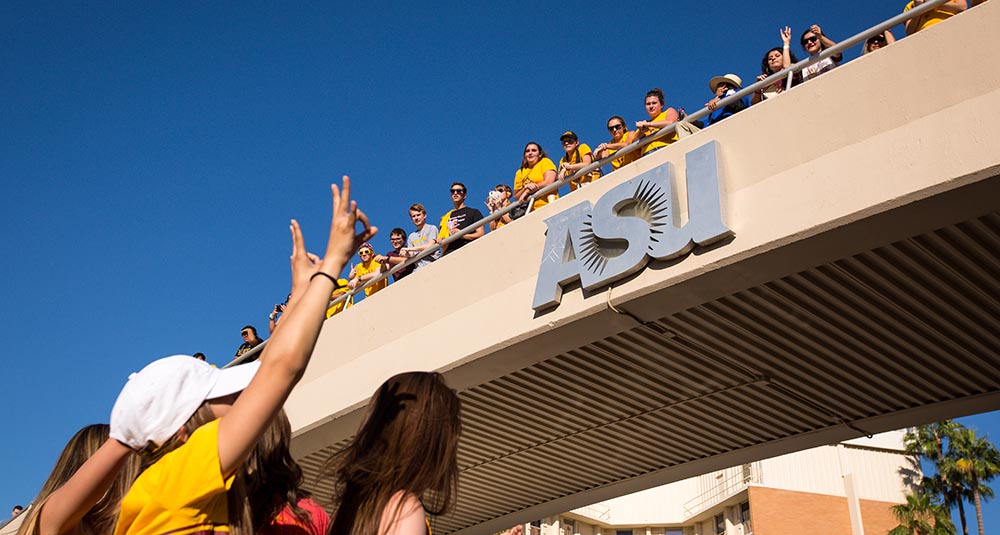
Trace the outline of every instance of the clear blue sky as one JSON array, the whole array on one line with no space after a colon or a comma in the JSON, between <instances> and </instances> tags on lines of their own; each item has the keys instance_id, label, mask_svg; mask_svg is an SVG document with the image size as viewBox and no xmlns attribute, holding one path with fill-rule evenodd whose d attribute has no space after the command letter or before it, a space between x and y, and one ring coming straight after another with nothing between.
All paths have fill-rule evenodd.
<instances>
[{"instance_id":1,"label":"clear blue sky","mask_svg":"<svg viewBox=\"0 0 1000 535\"><path fill-rule=\"evenodd\" d=\"M226 363L240 342L239 328L250 322L265 332L268 310L287 293L288 219L297 217L314 248L325 238L330 209L328 183L347 173L355 179L355 195L383 232L375 241L376 250L387 251L389 228L410 226L405 209L415 201L427 205L433 221L451 206L447 190L453 179L470 186L469 204L480 208L488 187L511 181L525 142L535 140L554 156L561 131L572 129L593 146L606 138L605 118L620 113L631 123L644 118L643 94L655 85L664 89L669 104L694 111L710 98L707 81L730 71L752 81L768 48L779 45L778 26L792 25L794 44L807 25L817 23L836 41L897 14L905 2L846 5L815 1L600 3L253 3L219 2L85 3L7 1L0 5L1 108L0 165L4 262L0 263L0 328L6 354L0 397L12 432L0 441L0 516L33 497L67 438L82 425L107 420L111 405L129 372L162 355L203 351L213 363ZM985 432L997 429L997 417L985 416L971 420Z\"/></svg>"}]
</instances>

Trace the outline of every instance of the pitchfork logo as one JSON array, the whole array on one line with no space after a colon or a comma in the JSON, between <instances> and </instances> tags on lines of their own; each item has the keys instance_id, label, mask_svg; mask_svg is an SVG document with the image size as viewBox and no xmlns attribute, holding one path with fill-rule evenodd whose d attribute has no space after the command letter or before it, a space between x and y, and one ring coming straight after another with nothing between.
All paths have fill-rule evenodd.
<instances>
[{"instance_id":1,"label":"pitchfork logo","mask_svg":"<svg viewBox=\"0 0 1000 535\"><path fill-rule=\"evenodd\" d=\"M732 235L732 231L724 223L720 187L717 143L713 141L686 154L686 173L688 221L679 227L675 193L672 183L672 165L667 162L609 190L593 205L587 201L545 220L547 227L546 241L532 306L537 311L559 304L563 287L578 279L585 290L593 290L636 272L644 267L650 259L667 260L687 255L696 245L707 245Z\"/></svg>"}]
</instances>

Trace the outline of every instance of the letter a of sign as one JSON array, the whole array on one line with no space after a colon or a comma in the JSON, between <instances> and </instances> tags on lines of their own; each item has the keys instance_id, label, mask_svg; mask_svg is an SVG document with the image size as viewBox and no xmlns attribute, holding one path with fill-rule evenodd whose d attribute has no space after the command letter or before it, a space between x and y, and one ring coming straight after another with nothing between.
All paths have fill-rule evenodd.
<instances>
[{"instance_id":1,"label":"letter a of sign","mask_svg":"<svg viewBox=\"0 0 1000 535\"><path fill-rule=\"evenodd\" d=\"M650 259L664 260L684 256L696 245L706 245L732 235L732 231L724 224L720 184L717 143L713 141L686 154L688 223L680 227L673 226L677 211L671 178L671 164L667 162L613 188L603 195L594 205L584 202L545 220L547 227L545 250L541 263L532 306L537 311L559 304L564 286L579 278L584 289L592 290L641 270Z\"/></svg>"}]
</instances>

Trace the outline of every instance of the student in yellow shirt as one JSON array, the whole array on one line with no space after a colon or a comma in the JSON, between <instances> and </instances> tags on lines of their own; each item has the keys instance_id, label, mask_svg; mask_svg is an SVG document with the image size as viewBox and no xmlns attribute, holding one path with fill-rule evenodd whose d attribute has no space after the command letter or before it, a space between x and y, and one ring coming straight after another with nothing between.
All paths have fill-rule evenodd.
<instances>
[{"instance_id":1,"label":"student in yellow shirt","mask_svg":"<svg viewBox=\"0 0 1000 535\"><path fill-rule=\"evenodd\" d=\"M579 142L578 136L572 130L563 133L560 139L565 155L560 159L557 180L562 181L593 162L593 153L587 144ZM570 182L570 190L574 191L584 185L597 180L602 176L599 168Z\"/></svg>"},{"instance_id":2,"label":"student in yellow shirt","mask_svg":"<svg viewBox=\"0 0 1000 535\"><path fill-rule=\"evenodd\" d=\"M377 232L350 198L350 180L344 176L343 189L333 184L333 215L325 258L308 255L298 223L293 220L290 227L293 245L291 261L292 293L281 325L267 343L259 361L220 370L191 357L180 355L157 360L129 378L111 412L110 438L48 502L42 512L41 535L65 535L68 526L101 498L131 452L139 452L143 470L123 500L115 535L184 535L227 532L252 533L244 511L229 511L227 500L236 469L243 463L304 372L317 339L336 278L357 247Z\"/></svg>"},{"instance_id":3,"label":"student in yellow shirt","mask_svg":"<svg viewBox=\"0 0 1000 535\"><path fill-rule=\"evenodd\" d=\"M917 17L905 21L904 26L906 35L911 35L941 22L968 9L968 5L967 0L952 0ZM904 13L925 3L926 0L912 0L904 6Z\"/></svg>"},{"instance_id":4,"label":"student in yellow shirt","mask_svg":"<svg viewBox=\"0 0 1000 535\"><path fill-rule=\"evenodd\" d=\"M514 197L520 202L524 202L532 195L544 187L554 183L556 179L556 167L538 143L529 142L524 149L521 165L515 174L514 185ZM558 193L553 191L544 198L535 198L532 210L542 207L558 198Z\"/></svg>"},{"instance_id":5,"label":"student in yellow shirt","mask_svg":"<svg viewBox=\"0 0 1000 535\"><path fill-rule=\"evenodd\" d=\"M353 290L378 277L381 276L382 266L379 262L375 260L375 254L371 243L363 243L358 250L358 254L361 259L361 263L353 266L349 274L349 288ZM365 296L369 297L375 293L387 287L388 280L384 278L378 282L364 289Z\"/></svg>"},{"instance_id":6,"label":"student in yellow shirt","mask_svg":"<svg viewBox=\"0 0 1000 535\"><path fill-rule=\"evenodd\" d=\"M603 159L613 154L629 145L632 141L635 133L627 131L626 120L620 116L613 116L607 120L607 128L612 137L609 142L599 144L595 152L595 156L599 159ZM612 160L612 171L616 170L625 165L634 161L638 155L637 151Z\"/></svg>"},{"instance_id":7,"label":"student in yellow shirt","mask_svg":"<svg viewBox=\"0 0 1000 535\"><path fill-rule=\"evenodd\" d=\"M353 296L351 296L346 299L339 302L328 308L326 315L327 319L339 313L347 308L351 308L353 305ZM338 281L338 287L332 292L331 301L336 299L342 295L347 293L351 290L348 287L349 280L341 278Z\"/></svg>"},{"instance_id":8,"label":"student in yellow shirt","mask_svg":"<svg viewBox=\"0 0 1000 535\"><path fill-rule=\"evenodd\" d=\"M637 121L634 142L639 142L679 120L679 114L673 107L664 108L664 94L660 88L655 88L647 92L644 103L646 111L651 120L646 121ZM644 156L669 145L678 139L676 132L670 135L647 144L641 150L641 155Z\"/></svg>"}]
</instances>

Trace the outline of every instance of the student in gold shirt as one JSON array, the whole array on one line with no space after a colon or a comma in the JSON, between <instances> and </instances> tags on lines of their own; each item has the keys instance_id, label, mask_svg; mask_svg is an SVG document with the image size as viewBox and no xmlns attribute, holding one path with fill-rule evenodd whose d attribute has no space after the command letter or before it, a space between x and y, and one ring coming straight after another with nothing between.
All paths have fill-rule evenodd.
<instances>
[{"instance_id":1,"label":"student in gold shirt","mask_svg":"<svg viewBox=\"0 0 1000 535\"><path fill-rule=\"evenodd\" d=\"M636 122L635 142L639 142L679 120L679 114L673 107L664 108L664 94L660 88L655 88L647 92L645 99L645 109L651 120ZM672 143L678 139L676 132L670 135L647 144L641 150L642 157Z\"/></svg>"},{"instance_id":2,"label":"student in gold shirt","mask_svg":"<svg viewBox=\"0 0 1000 535\"><path fill-rule=\"evenodd\" d=\"M556 179L556 168L552 161L538 143L529 142L524 149L521 165L515 174L514 185L514 196L520 202L524 202L532 195L544 187L554 183ZM544 198L535 198L532 210L542 207L558 198L558 192L552 191Z\"/></svg>"}]
</instances>

